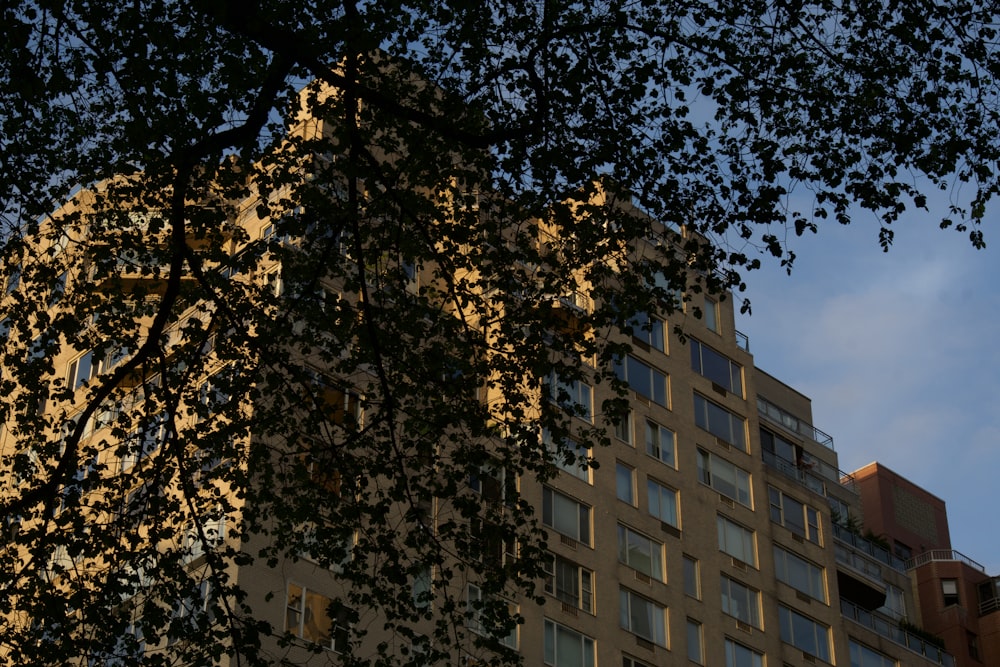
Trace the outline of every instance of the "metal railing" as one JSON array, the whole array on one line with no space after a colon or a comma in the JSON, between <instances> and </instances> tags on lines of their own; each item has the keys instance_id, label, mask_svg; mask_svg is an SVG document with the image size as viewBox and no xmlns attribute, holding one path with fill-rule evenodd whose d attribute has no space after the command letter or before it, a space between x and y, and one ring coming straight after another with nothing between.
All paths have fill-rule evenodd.
<instances>
[{"instance_id":1,"label":"metal railing","mask_svg":"<svg viewBox=\"0 0 1000 667\"><path fill-rule=\"evenodd\" d=\"M872 559L858 552L852 551L841 544L835 544L835 557L836 561L847 566L857 572L876 582L884 587L885 583L882 573L881 565Z\"/></svg>"},{"instance_id":2,"label":"metal railing","mask_svg":"<svg viewBox=\"0 0 1000 667\"><path fill-rule=\"evenodd\" d=\"M942 561L961 562L986 574L985 567L972 559L957 551L953 550L930 550L919 555L907 561L906 565L907 569L913 569L928 563Z\"/></svg>"},{"instance_id":3,"label":"metal railing","mask_svg":"<svg viewBox=\"0 0 1000 667\"><path fill-rule=\"evenodd\" d=\"M853 478L831 466L822 462L813 460L811 467L796 464L772 452L761 450L762 458L768 466L775 469L809 489L825 497L829 497L827 484L831 482L856 494L858 493Z\"/></svg>"},{"instance_id":4,"label":"metal railing","mask_svg":"<svg viewBox=\"0 0 1000 667\"><path fill-rule=\"evenodd\" d=\"M843 616L912 651L946 667L955 667L955 660L953 656L937 645L907 631L897 625L895 621L878 613L868 611L841 597L840 603Z\"/></svg>"},{"instance_id":5,"label":"metal railing","mask_svg":"<svg viewBox=\"0 0 1000 667\"><path fill-rule=\"evenodd\" d=\"M904 573L907 572L907 563L884 548L838 524L833 523L833 533L835 538L880 562Z\"/></svg>"},{"instance_id":6,"label":"metal railing","mask_svg":"<svg viewBox=\"0 0 1000 667\"><path fill-rule=\"evenodd\" d=\"M808 438L829 449L834 450L833 437L805 421L798 418L762 397L758 395L757 400L759 414L768 420L798 435Z\"/></svg>"},{"instance_id":7,"label":"metal railing","mask_svg":"<svg viewBox=\"0 0 1000 667\"><path fill-rule=\"evenodd\" d=\"M749 345L749 337L744 333L737 330L735 332L737 346L747 352L751 351L750 350Z\"/></svg>"}]
</instances>

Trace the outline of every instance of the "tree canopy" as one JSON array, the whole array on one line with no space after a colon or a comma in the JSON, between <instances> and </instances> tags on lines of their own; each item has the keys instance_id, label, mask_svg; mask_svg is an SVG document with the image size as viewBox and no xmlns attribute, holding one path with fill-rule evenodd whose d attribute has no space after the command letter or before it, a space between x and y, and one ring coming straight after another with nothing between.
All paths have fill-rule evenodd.
<instances>
[{"instance_id":1,"label":"tree canopy","mask_svg":"<svg viewBox=\"0 0 1000 667\"><path fill-rule=\"evenodd\" d=\"M352 655L359 665L454 658L470 613L499 629L476 638L485 660L514 661L497 644L513 620L501 594L537 597L544 541L537 512L511 488L517 477L545 479L608 436L621 408L614 399L588 406L571 392L579 380L624 388L614 369L629 347L606 331L642 328L644 313L700 315L697 294L742 292L744 273L769 260L792 266L786 239L864 214L879 219L884 247L903 216L944 193L951 205L938 222L984 245L981 223L998 186L996 7L975 2L509 2L164 2L98 3L56 0L6 3L0 19L0 269L4 277L1 471L4 542L0 552L0 663L108 662L148 645L143 664L209 664L228 654L240 664L276 664L281 658L258 649L272 636L291 643L287 630L257 620L236 568L309 556L346 582L342 608L360 635L373 613L397 640ZM481 610L450 596L450 586L468 577L482 586ZM432 614L412 583L425 579L442 601Z\"/></svg>"}]
</instances>

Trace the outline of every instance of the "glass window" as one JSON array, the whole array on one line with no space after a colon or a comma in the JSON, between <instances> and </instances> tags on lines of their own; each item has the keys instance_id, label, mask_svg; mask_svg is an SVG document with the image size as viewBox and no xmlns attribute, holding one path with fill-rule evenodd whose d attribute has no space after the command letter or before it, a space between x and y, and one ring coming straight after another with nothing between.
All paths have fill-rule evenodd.
<instances>
[{"instance_id":1,"label":"glass window","mask_svg":"<svg viewBox=\"0 0 1000 667\"><path fill-rule=\"evenodd\" d=\"M668 376L660 371L651 367L633 356L629 355L624 362L616 361L614 370L617 377L626 383L640 395L664 407L669 407Z\"/></svg>"},{"instance_id":2,"label":"glass window","mask_svg":"<svg viewBox=\"0 0 1000 667\"><path fill-rule=\"evenodd\" d=\"M300 638L341 654L348 648L349 612L347 608L325 596L295 584L289 584L287 593L285 630Z\"/></svg>"},{"instance_id":3,"label":"glass window","mask_svg":"<svg viewBox=\"0 0 1000 667\"><path fill-rule=\"evenodd\" d=\"M943 597L943 602L945 606L960 604L957 581L956 579L941 579L941 585Z\"/></svg>"},{"instance_id":4,"label":"glass window","mask_svg":"<svg viewBox=\"0 0 1000 667\"><path fill-rule=\"evenodd\" d=\"M648 664L628 656L623 656L622 663L623 667L650 667Z\"/></svg>"},{"instance_id":5,"label":"glass window","mask_svg":"<svg viewBox=\"0 0 1000 667\"><path fill-rule=\"evenodd\" d=\"M485 617L483 613L484 599L482 589L474 584L469 584L467 591L467 614L469 630L477 634L493 638L503 645L516 650L518 645L518 627L516 624L509 632L500 627L489 628L485 622ZM508 610L512 617L517 613L517 608L513 605L508 605Z\"/></svg>"},{"instance_id":6,"label":"glass window","mask_svg":"<svg viewBox=\"0 0 1000 667\"><path fill-rule=\"evenodd\" d=\"M809 654L830 663L830 628L819 623L793 610L779 605L779 616L781 640L794 646Z\"/></svg>"},{"instance_id":7,"label":"glass window","mask_svg":"<svg viewBox=\"0 0 1000 667\"><path fill-rule=\"evenodd\" d=\"M543 524L562 534L588 545L590 541L591 508L557 492L545 486L543 490Z\"/></svg>"},{"instance_id":8,"label":"glass window","mask_svg":"<svg viewBox=\"0 0 1000 667\"><path fill-rule=\"evenodd\" d=\"M650 420L646 420L645 436L646 442L646 451L648 455L671 467L676 467L675 449L676 445L676 439L673 431Z\"/></svg>"},{"instance_id":9,"label":"glass window","mask_svg":"<svg viewBox=\"0 0 1000 667\"><path fill-rule=\"evenodd\" d=\"M907 615L904 595L903 590L891 584L886 584L886 601L884 605L877 610L897 620L903 620L907 619Z\"/></svg>"},{"instance_id":10,"label":"glass window","mask_svg":"<svg viewBox=\"0 0 1000 667\"><path fill-rule=\"evenodd\" d=\"M694 339L689 339L692 367L694 371L730 392L742 398L743 394L742 379L742 366Z\"/></svg>"},{"instance_id":11,"label":"glass window","mask_svg":"<svg viewBox=\"0 0 1000 667\"><path fill-rule=\"evenodd\" d=\"M547 428L543 429L543 442L557 468L571 475L588 483L592 483L592 470L590 464L591 450L581 445L574 440L566 437L562 443L562 449L567 451L560 451Z\"/></svg>"},{"instance_id":12,"label":"glass window","mask_svg":"<svg viewBox=\"0 0 1000 667\"><path fill-rule=\"evenodd\" d=\"M623 628L642 638L666 648L666 609L654 602L622 587L620 591L620 621Z\"/></svg>"},{"instance_id":13,"label":"glass window","mask_svg":"<svg viewBox=\"0 0 1000 667\"><path fill-rule=\"evenodd\" d=\"M651 479L647 479L648 504L650 514L664 522L676 528L680 527L678 512L677 492Z\"/></svg>"},{"instance_id":14,"label":"glass window","mask_svg":"<svg viewBox=\"0 0 1000 667\"><path fill-rule=\"evenodd\" d=\"M580 380L565 381L553 372L547 380L548 393L551 400L565 410L588 421L593 423L592 390L591 386Z\"/></svg>"},{"instance_id":15,"label":"glass window","mask_svg":"<svg viewBox=\"0 0 1000 667\"><path fill-rule=\"evenodd\" d=\"M744 418L731 412L722 406L698 394L694 394L695 421L697 426L711 433L725 442L743 451L747 451L746 424Z\"/></svg>"},{"instance_id":16,"label":"glass window","mask_svg":"<svg viewBox=\"0 0 1000 667\"><path fill-rule=\"evenodd\" d=\"M619 560L636 570L654 579L661 581L665 580L663 553L664 551L663 544L655 541L620 524L618 524L618 544Z\"/></svg>"},{"instance_id":17,"label":"glass window","mask_svg":"<svg viewBox=\"0 0 1000 667\"><path fill-rule=\"evenodd\" d=\"M898 667L898 661L852 639L849 639L849 647L850 663L851 667Z\"/></svg>"},{"instance_id":18,"label":"glass window","mask_svg":"<svg viewBox=\"0 0 1000 667\"><path fill-rule=\"evenodd\" d=\"M635 471L630 467L620 462L616 462L616 491L618 499L631 505L635 505Z\"/></svg>"},{"instance_id":19,"label":"glass window","mask_svg":"<svg viewBox=\"0 0 1000 667\"><path fill-rule=\"evenodd\" d=\"M546 575L544 589L546 593L553 595L561 601L589 613L593 613L593 572L561 557L553 554L551 560L547 560L544 564Z\"/></svg>"},{"instance_id":20,"label":"glass window","mask_svg":"<svg viewBox=\"0 0 1000 667\"><path fill-rule=\"evenodd\" d=\"M819 515L817 510L794 499L774 487L768 486L770 517L772 521L786 527L794 533L803 537L816 544L820 544L819 525Z\"/></svg>"},{"instance_id":21,"label":"glass window","mask_svg":"<svg viewBox=\"0 0 1000 667\"><path fill-rule=\"evenodd\" d=\"M544 622L544 663L553 667L595 667L595 644L594 639L547 619Z\"/></svg>"},{"instance_id":22,"label":"glass window","mask_svg":"<svg viewBox=\"0 0 1000 667\"><path fill-rule=\"evenodd\" d=\"M747 647L728 639L725 640L726 667L763 667L763 655Z\"/></svg>"},{"instance_id":23,"label":"glass window","mask_svg":"<svg viewBox=\"0 0 1000 667\"><path fill-rule=\"evenodd\" d=\"M615 434L616 438L634 447L632 436L632 415L631 411L626 411L619 422L615 423Z\"/></svg>"},{"instance_id":24,"label":"glass window","mask_svg":"<svg viewBox=\"0 0 1000 667\"><path fill-rule=\"evenodd\" d=\"M700 582L700 568L698 560L685 554L683 557L683 572L684 588L685 594L696 599L701 599Z\"/></svg>"},{"instance_id":25,"label":"glass window","mask_svg":"<svg viewBox=\"0 0 1000 667\"><path fill-rule=\"evenodd\" d=\"M687 641L687 656L690 661L700 665L704 665L704 653L702 624L690 618L687 621L686 637Z\"/></svg>"},{"instance_id":26,"label":"glass window","mask_svg":"<svg viewBox=\"0 0 1000 667\"><path fill-rule=\"evenodd\" d=\"M697 449L697 457L698 477L701 482L711 487L723 495L734 500L747 507L752 508L750 474L726 460L713 455L701 449Z\"/></svg>"},{"instance_id":27,"label":"glass window","mask_svg":"<svg viewBox=\"0 0 1000 667\"><path fill-rule=\"evenodd\" d=\"M755 540L755 533L721 515L717 515L717 522L718 538L721 551L744 563L757 567Z\"/></svg>"},{"instance_id":28,"label":"glass window","mask_svg":"<svg viewBox=\"0 0 1000 667\"><path fill-rule=\"evenodd\" d=\"M722 611L753 627L760 628L760 592L726 576L721 575L721 595Z\"/></svg>"},{"instance_id":29,"label":"glass window","mask_svg":"<svg viewBox=\"0 0 1000 667\"><path fill-rule=\"evenodd\" d=\"M776 574L777 579L789 585L812 598L825 603L827 600L823 569L793 553L775 545L774 550L774 555Z\"/></svg>"},{"instance_id":30,"label":"glass window","mask_svg":"<svg viewBox=\"0 0 1000 667\"><path fill-rule=\"evenodd\" d=\"M665 351L664 322L658 318L650 316L648 313L639 313L630 321L628 325L634 338L647 345L651 348L662 352Z\"/></svg>"},{"instance_id":31,"label":"glass window","mask_svg":"<svg viewBox=\"0 0 1000 667\"><path fill-rule=\"evenodd\" d=\"M705 297L704 303L704 307L702 311L703 319L707 328L714 332L719 333L719 307L717 302L709 297Z\"/></svg>"},{"instance_id":32,"label":"glass window","mask_svg":"<svg viewBox=\"0 0 1000 667\"><path fill-rule=\"evenodd\" d=\"M77 389L82 386L95 376L98 372L98 366L94 363L92 350L70 363L68 368L67 387L72 390Z\"/></svg>"}]
</instances>

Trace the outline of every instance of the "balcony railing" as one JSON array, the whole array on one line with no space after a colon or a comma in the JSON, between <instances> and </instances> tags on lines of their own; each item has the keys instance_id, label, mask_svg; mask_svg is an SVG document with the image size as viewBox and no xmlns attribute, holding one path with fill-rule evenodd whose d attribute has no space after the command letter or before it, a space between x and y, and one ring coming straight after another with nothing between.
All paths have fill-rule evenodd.
<instances>
[{"instance_id":1,"label":"balcony railing","mask_svg":"<svg viewBox=\"0 0 1000 667\"><path fill-rule=\"evenodd\" d=\"M910 650L935 662L946 667L955 667L955 658L938 646L899 627L893 620L878 613L868 611L842 598L840 602L843 616Z\"/></svg>"},{"instance_id":2,"label":"balcony railing","mask_svg":"<svg viewBox=\"0 0 1000 667\"><path fill-rule=\"evenodd\" d=\"M757 402L759 414L768 420L794 433L807 438L829 449L834 450L833 438L821 430L789 413L761 396L757 396Z\"/></svg>"},{"instance_id":3,"label":"balcony railing","mask_svg":"<svg viewBox=\"0 0 1000 667\"><path fill-rule=\"evenodd\" d=\"M833 527L834 537L844 543L853 547L862 553L873 558L877 561L904 573L908 570L905 562L884 548L834 522Z\"/></svg>"},{"instance_id":4,"label":"balcony railing","mask_svg":"<svg viewBox=\"0 0 1000 667\"><path fill-rule=\"evenodd\" d=\"M747 352L749 352L749 337L744 333L737 330L736 329L735 334L737 346Z\"/></svg>"},{"instance_id":5,"label":"balcony railing","mask_svg":"<svg viewBox=\"0 0 1000 667\"><path fill-rule=\"evenodd\" d=\"M775 454L775 453L762 450L762 458L768 466L775 469L809 489L825 497L829 497L828 490L828 484L833 483L854 493L858 494L853 478L833 467L820 461L813 461L811 466L799 465Z\"/></svg>"},{"instance_id":6,"label":"balcony railing","mask_svg":"<svg viewBox=\"0 0 1000 667\"><path fill-rule=\"evenodd\" d=\"M835 557L836 561L847 566L857 572L876 582L884 587L885 583L883 578L881 566L871 558L862 555L858 552L852 551L842 544L835 544Z\"/></svg>"},{"instance_id":7,"label":"balcony railing","mask_svg":"<svg viewBox=\"0 0 1000 667\"><path fill-rule=\"evenodd\" d=\"M961 562L986 574L986 570L984 566L961 553L954 550L932 550L923 553L907 561L906 565L907 569L912 569L931 562L947 561L954 562Z\"/></svg>"}]
</instances>

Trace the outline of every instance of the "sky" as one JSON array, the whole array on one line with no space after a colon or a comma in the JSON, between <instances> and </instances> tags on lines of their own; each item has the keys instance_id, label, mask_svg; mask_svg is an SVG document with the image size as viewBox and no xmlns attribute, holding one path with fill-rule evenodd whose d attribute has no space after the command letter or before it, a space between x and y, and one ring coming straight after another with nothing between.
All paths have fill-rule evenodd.
<instances>
[{"instance_id":1,"label":"sky","mask_svg":"<svg viewBox=\"0 0 1000 667\"><path fill-rule=\"evenodd\" d=\"M1000 275L1000 229L985 220L986 249L974 250L965 234L940 229L931 217L907 213L896 228L896 238L888 254L878 244L877 225L864 219L845 227L832 222L814 235L789 240L797 255L791 277L774 262L746 276L752 315L737 315L737 328L748 336L756 365L812 398L814 425L832 436L842 470L850 471L876 460L947 502L952 547L986 567L989 575L1000 575Z\"/></svg>"}]
</instances>

